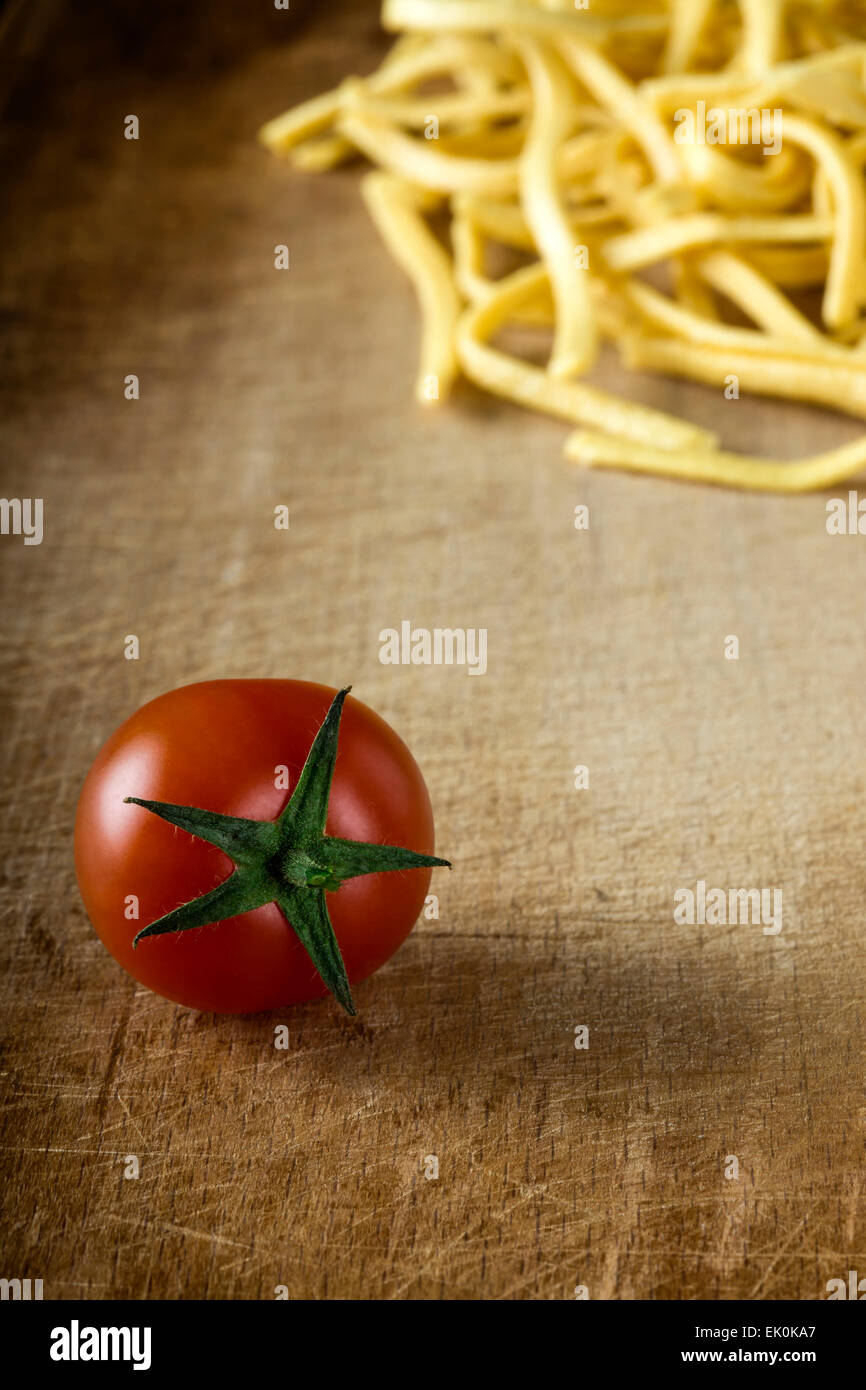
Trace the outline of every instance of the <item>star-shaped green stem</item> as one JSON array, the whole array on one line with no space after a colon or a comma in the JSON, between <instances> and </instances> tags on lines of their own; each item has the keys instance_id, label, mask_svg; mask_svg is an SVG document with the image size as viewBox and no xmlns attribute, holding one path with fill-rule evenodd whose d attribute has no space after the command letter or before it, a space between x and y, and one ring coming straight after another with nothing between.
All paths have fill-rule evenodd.
<instances>
[{"instance_id":1,"label":"star-shaped green stem","mask_svg":"<svg viewBox=\"0 0 866 1390\"><path fill-rule=\"evenodd\" d=\"M313 743L292 796L277 821L247 820L192 807L129 797L125 798L193 835L218 847L232 859L235 871L217 887L162 916L137 933L133 945L149 937L214 924L273 902L277 903L328 988L351 1015L355 1012L347 976L327 907L325 892L336 892L345 880L367 874L420 867L451 866L446 860L393 846L339 839L325 834L329 798L337 752L341 714L349 686L335 697Z\"/></svg>"}]
</instances>

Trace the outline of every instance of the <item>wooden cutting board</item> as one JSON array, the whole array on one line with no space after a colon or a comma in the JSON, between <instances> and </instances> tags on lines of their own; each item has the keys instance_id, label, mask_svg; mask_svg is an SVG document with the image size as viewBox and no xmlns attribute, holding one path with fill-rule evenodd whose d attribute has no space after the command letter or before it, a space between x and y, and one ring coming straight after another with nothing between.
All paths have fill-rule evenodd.
<instances>
[{"instance_id":1,"label":"wooden cutting board","mask_svg":"<svg viewBox=\"0 0 866 1390\"><path fill-rule=\"evenodd\" d=\"M99 4L38 9L36 33L22 20L0 151L6 186L2 422L3 495L44 498L44 543L2 536L3 804L3 1276L43 1278L46 1298L292 1297L569 1299L579 1284L594 1298L824 1298L827 1280L866 1266L864 1215L864 610L866 538L827 535L824 495L780 500L575 469L560 456L565 428L463 388L442 412L424 413L410 399L419 322L411 295L361 208L355 168L325 178L296 174L256 146L257 125L289 104L375 65L384 47L372 5L340 3L315 16L216 1L178 15L165 1L107 15ZM291 676L353 685L410 743L426 774L452 875L439 875L440 919L422 922L382 974L358 988L355 1021L329 1002L242 1020L195 1015L140 989L109 959L86 920L72 874L71 828L79 785L102 740L139 704L174 685L219 676ZM627 380L610 364L602 381L721 429L729 446L792 456L852 436L834 417L649 378ZM488 630L488 670L381 665L378 634L401 624ZM783 890L783 930L676 923L673 895L697 884ZM290 531L274 531L276 505L290 507ZM290 247L290 270L274 270L276 245ZM140 400L124 400L126 375L140 377ZM122 137L127 114L139 116L139 141ZM127 635L139 636L140 660L123 659ZM289 1050L273 1047L278 1022L290 1028ZM590 530L573 528L579 504L589 506ZM589 768L589 789L575 790L575 766Z\"/></svg>"}]
</instances>

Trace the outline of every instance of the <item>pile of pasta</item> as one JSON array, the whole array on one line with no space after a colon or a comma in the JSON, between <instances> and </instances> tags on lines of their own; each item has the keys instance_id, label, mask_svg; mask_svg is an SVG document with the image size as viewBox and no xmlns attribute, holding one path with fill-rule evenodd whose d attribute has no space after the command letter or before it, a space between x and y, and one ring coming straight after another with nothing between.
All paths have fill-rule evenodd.
<instances>
[{"instance_id":1,"label":"pile of pasta","mask_svg":"<svg viewBox=\"0 0 866 1390\"><path fill-rule=\"evenodd\" d=\"M388 248L416 287L423 327L416 393L421 402L444 401L460 372L486 390L573 424L565 453L578 461L758 490L799 492L833 485L866 467L866 438L793 463L725 452L714 432L584 382L605 339L615 344L626 367L696 380L718 388L814 403L866 418L866 16L863 4L829 0L395 0L384 0L382 25L399 36L378 72L352 79L270 121L260 133L266 146L306 170L327 170L360 153L376 167L361 180L364 200ZM540 331L548 333L541 359L501 342ZM709 110L717 121L715 137L705 129Z\"/></svg>"}]
</instances>

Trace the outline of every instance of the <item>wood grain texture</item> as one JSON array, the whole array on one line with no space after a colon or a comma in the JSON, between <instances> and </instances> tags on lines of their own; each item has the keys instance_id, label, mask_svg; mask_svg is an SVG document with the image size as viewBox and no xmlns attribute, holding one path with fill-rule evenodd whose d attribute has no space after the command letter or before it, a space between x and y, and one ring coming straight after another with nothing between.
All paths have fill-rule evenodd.
<instances>
[{"instance_id":1,"label":"wood grain texture","mask_svg":"<svg viewBox=\"0 0 866 1390\"><path fill-rule=\"evenodd\" d=\"M384 48L372 5L336 3L314 18L214 2L174 19L166 2L111 13L92 2L57 12L9 95L0 154L6 187L2 420L3 495L44 497L44 544L1 537L3 698L2 1275L44 1279L46 1298L271 1298L280 1283L296 1298L566 1299L583 1283L593 1298L825 1298L826 1280L866 1267L864 1204L864 738L866 539L826 535L824 496L770 499L574 469L560 457L565 428L461 388L447 410L425 415L410 400L418 322L410 291L365 219L353 168L325 178L295 174L255 145L258 123L352 71L369 71ZM189 680L287 674L353 687L410 742L426 774L453 874L439 876L440 921L422 921L394 961L357 991L358 1020L326 1001L279 1015L233 1019L194 1015L137 988L105 953L81 910L70 855L77 788L103 739L138 703ZM635 395L719 426L730 445L792 455L850 436L833 417L648 378L627 383ZM489 672L380 665L378 632L401 622L489 629ZM782 887L784 930L675 925L673 893L701 878L714 885ZM273 531L273 506L290 505L290 533ZM289 1023L291 1049L274 1051L274 1023ZM141 140L122 139L123 116L139 114ZM590 505L590 532L573 530L575 504ZM141 376L141 401L122 399L128 372ZM274 271L275 244L291 247L291 271ZM576 763L590 766L590 791L572 789ZM127 633L140 636L141 660L122 659ZM722 659L726 635L739 635L740 661ZM141 1179L124 1180L124 1156L139 1155ZM574 1049L575 1025L590 1026L589 1051ZM739 1180L722 1175L727 1154L739 1156ZM439 1180L424 1179L427 1154L439 1156Z\"/></svg>"}]
</instances>

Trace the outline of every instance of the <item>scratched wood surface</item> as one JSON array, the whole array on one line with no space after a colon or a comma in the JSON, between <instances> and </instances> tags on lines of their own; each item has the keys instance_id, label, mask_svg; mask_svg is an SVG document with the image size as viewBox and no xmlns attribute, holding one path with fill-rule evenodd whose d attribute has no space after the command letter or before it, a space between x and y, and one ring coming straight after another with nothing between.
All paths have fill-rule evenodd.
<instances>
[{"instance_id":1,"label":"scratched wood surface","mask_svg":"<svg viewBox=\"0 0 866 1390\"><path fill-rule=\"evenodd\" d=\"M3 690L2 1276L43 1278L46 1298L269 1298L284 1284L292 1297L566 1299L582 1284L594 1299L824 1298L827 1280L866 1267L864 1216L864 741L866 539L826 534L824 496L773 500L574 469L560 457L564 428L463 389L441 414L422 414L410 401L417 319L410 291L365 220L353 168L325 178L293 174L254 143L260 121L377 59L384 46L371 5L331 4L317 17L214 2L174 18L167 3L110 12L94 3L48 6L17 57L4 117L2 495L44 497L44 543L1 537ZM438 844L456 870L439 878L440 920L420 922L398 957L356 992L361 1016L351 1021L329 1002L245 1019L195 1015L139 989L100 947L76 894L70 836L78 787L101 742L139 702L193 679L258 675L348 681L406 737L425 771L437 815ZM830 416L644 379L630 390L722 428L729 444L793 455L851 433ZM489 671L381 666L378 632L402 622L488 629ZM673 894L696 884L783 889L783 927L676 925ZM292 509L288 535L271 525L276 503ZM140 375L141 400L122 399L126 374ZM290 246L291 271L273 269L275 244ZM126 114L140 116L139 142L121 138ZM576 504L590 505L590 531L573 530ZM124 636L139 635L140 661L123 660ZM574 765L589 766L590 790L573 789ZM279 1021L291 1028L287 1052L272 1045ZM740 638L740 661L723 659L728 634ZM128 1154L140 1158L140 1179L123 1178ZM575 1049L575 1026L589 1026L589 1050ZM424 1177L425 1156L439 1157L438 1180Z\"/></svg>"}]
</instances>

